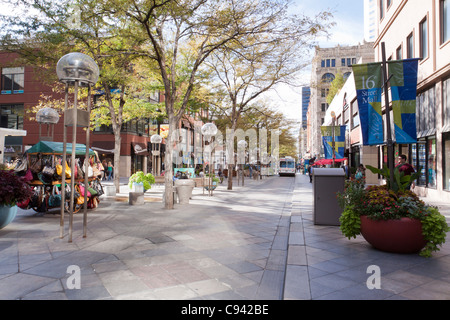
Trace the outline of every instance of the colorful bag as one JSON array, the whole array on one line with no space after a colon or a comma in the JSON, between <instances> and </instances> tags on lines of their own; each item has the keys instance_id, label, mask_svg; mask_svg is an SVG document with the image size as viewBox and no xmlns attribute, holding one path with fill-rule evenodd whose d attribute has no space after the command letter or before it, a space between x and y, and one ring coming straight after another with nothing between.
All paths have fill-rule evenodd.
<instances>
[{"instance_id":1,"label":"colorful bag","mask_svg":"<svg viewBox=\"0 0 450 320\"><path fill-rule=\"evenodd\" d=\"M61 196L58 192L56 184L53 188L52 193L49 197L48 202L49 206L52 207L57 207L61 206Z\"/></svg>"}]
</instances>

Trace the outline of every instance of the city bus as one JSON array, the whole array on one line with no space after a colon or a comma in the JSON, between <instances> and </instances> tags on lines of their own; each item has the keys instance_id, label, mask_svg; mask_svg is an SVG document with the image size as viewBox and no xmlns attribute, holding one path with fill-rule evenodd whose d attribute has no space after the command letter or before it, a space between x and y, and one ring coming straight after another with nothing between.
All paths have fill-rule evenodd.
<instances>
[{"instance_id":1,"label":"city bus","mask_svg":"<svg viewBox=\"0 0 450 320\"><path fill-rule=\"evenodd\" d=\"M294 158L288 156L284 158L280 158L279 163L279 176L295 176L296 172L296 163Z\"/></svg>"}]
</instances>

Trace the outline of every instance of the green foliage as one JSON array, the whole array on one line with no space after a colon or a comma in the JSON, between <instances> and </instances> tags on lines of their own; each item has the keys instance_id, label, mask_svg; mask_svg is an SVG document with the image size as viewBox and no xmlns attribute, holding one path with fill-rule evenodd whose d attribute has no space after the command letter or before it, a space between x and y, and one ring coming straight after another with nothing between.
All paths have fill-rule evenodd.
<instances>
[{"instance_id":1,"label":"green foliage","mask_svg":"<svg viewBox=\"0 0 450 320\"><path fill-rule=\"evenodd\" d=\"M391 187L390 176L390 169L385 166L381 169L379 169L369 165L365 167L375 174L380 174L385 179L387 184L387 188L392 190L396 192L399 191L405 191L413 182L415 180L420 176L421 166L416 172L411 175L404 175L404 173L399 171L397 167L394 169L394 179L393 184Z\"/></svg>"},{"instance_id":2,"label":"green foliage","mask_svg":"<svg viewBox=\"0 0 450 320\"><path fill-rule=\"evenodd\" d=\"M326 100L328 104L331 104L334 98L339 92L344 85L345 83L345 81L341 72L339 70L336 75L334 80L332 81L330 86L328 96L327 94Z\"/></svg>"},{"instance_id":3,"label":"green foliage","mask_svg":"<svg viewBox=\"0 0 450 320\"><path fill-rule=\"evenodd\" d=\"M430 257L432 252L439 250L438 246L442 246L443 243L445 243L446 233L450 231L450 229L446 222L445 217L441 215L436 207L429 206L427 209L425 216L422 220L422 232L427 242L427 244L420 254L422 256L426 257Z\"/></svg>"},{"instance_id":4,"label":"green foliage","mask_svg":"<svg viewBox=\"0 0 450 320\"><path fill-rule=\"evenodd\" d=\"M155 183L155 179L153 175L151 173L145 174L141 171L138 171L129 178L129 188L131 189L133 185L133 183L143 183L144 189L147 190L151 189L151 185Z\"/></svg>"},{"instance_id":5,"label":"green foliage","mask_svg":"<svg viewBox=\"0 0 450 320\"><path fill-rule=\"evenodd\" d=\"M355 238L360 234L360 230L361 224L360 216L358 212L359 211L355 209L355 205L348 205L344 210L340 218L339 219L341 224L340 227L341 231L348 239Z\"/></svg>"}]
</instances>

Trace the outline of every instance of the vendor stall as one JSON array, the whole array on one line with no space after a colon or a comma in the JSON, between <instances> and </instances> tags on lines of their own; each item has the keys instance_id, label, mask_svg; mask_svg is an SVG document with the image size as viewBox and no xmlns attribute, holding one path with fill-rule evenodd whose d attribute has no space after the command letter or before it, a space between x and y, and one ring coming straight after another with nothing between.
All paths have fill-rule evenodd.
<instances>
[{"instance_id":1,"label":"vendor stall","mask_svg":"<svg viewBox=\"0 0 450 320\"><path fill-rule=\"evenodd\" d=\"M68 211L71 193L70 186L70 181L72 173L69 164L62 164L63 143L59 142L41 141L26 151L23 158L18 161L15 169L18 173L26 176L29 181L28 183L34 188L34 195L30 200L18 205L24 209L31 208L40 213L46 213L48 209L61 207L61 188L63 176L65 179L65 211ZM86 146L82 144L77 144L75 150L76 162L74 176L76 181L74 191L74 213L80 210L84 202L84 195L87 191L88 201L88 208L94 208L98 206L99 202L99 196L103 194L103 189L99 177L101 174L101 164L98 159L98 155L93 150L89 150L90 159L84 159L86 154ZM85 185L84 161L88 161L88 186ZM72 154L72 145L67 145L67 154Z\"/></svg>"}]
</instances>

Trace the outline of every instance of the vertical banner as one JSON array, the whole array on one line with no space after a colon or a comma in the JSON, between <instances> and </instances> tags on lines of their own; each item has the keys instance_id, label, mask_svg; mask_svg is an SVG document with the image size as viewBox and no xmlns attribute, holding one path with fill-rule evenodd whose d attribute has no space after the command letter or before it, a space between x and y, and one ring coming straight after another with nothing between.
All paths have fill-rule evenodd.
<instances>
[{"instance_id":1,"label":"vertical banner","mask_svg":"<svg viewBox=\"0 0 450 320\"><path fill-rule=\"evenodd\" d=\"M399 144L409 144L417 142L416 121L416 99L417 81L418 59L405 59L407 60L392 61L388 61L389 74L391 75L390 84L392 99L392 108L395 131L395 141Z\"/></svg>"},{"instance_id":2,"label":"vertical banner","mask_svg":"<svg viewBox=\"0 0 450 320\"><path fill-rule=\"evenodd\" d=\"M354 74L360 118L363 141L363 145L373 145L384 144L383 123L381 104L382 82L382 72L381 63L371 63L369 64L361 64L353 65L352 67Z\"/></svg>"},{"instance_id":3,"label":"vertical banner","mask_svg":"<svg viewBox=\"0 0 450 320\"><path fill-rule=\"evenodd\" d=\"M335 136L335 159L343 159L345 154L345 142L346 126L334 126ZM332 149L333 141L333 126L322 126L321 128L323 145L324 147L325 159L333 159L333 147Z\"/></svg>"}]
</instances>

